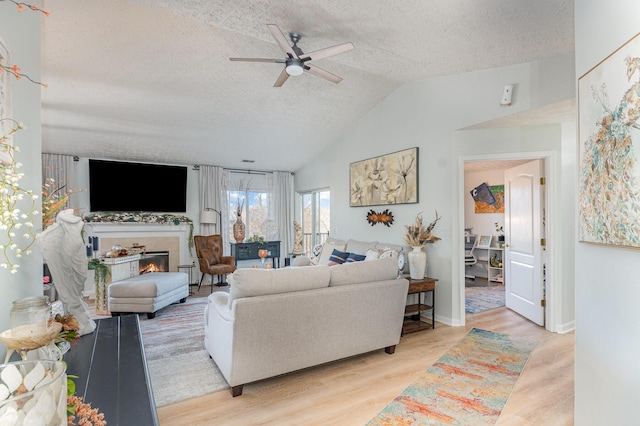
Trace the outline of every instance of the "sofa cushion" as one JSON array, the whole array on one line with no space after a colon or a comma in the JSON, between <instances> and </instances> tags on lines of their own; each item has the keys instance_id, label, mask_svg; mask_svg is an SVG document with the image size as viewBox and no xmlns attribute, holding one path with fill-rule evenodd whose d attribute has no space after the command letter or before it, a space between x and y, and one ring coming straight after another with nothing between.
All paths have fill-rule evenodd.
<instances>
[{"instance_id":1,"label":"sofa cushion","mask_svg":"<svg viewBox=\"0 0 640 426\"><path fill-rule=\"evenodd\" d=\"M329 258L328 265L332 266L344 263L347 260L350 253L341 251L334 249L331 254Z\"/></svg>"},{"instance_id":2,"label":"sofa cushion","mask_svg":"<svg viewBox=\"0 0 640 426\"><path fill-rule=\"evenodd\" d=\"M350 262L330 268L331 276L330 286L338 286L386 280L397 278L398 272L396 259L391 258L373 260L368 262Z\"/></svg>"},{"instance_id":3,"label":"sofa cushion","mask_svg":"<svg viewBox=\"0 0 640 426\"><path fill-rule=\"evenodd\" d=\"M319 257L317 261L317 265L328 265L329 259L334 249L341 251L345 250L345 243L338 243L326 242L323 246L322 250Z\"/></svg>"},{"instance_id":4,"label":"sofa cushion","mask_svg":"<svg viewBox=\"0 0 640 426\"><path fill-rule=\"evenodd\" d=\"M330 272L331 267L326 266L305 267L274 269L266 269L248 268L238 269L233 273L229 279L230 285L228 303L230 308L234 299L307 290L328 287L331 275Z\"/></svg>"},{"instance_id":5,"label":"sofa cushion","mask_svg":"<svg viewBox=\"0 0 640 426\"><path fill-rule=\"evenodd\" d=\"M365 255L361 255L354 253L349 253L349 254L347 257L346 262L351 262L364 261L366 257Z\"/></svg>"},{"instance_id":6,"label":"sofa cushion","mask_svg":"<svg viewBox=\"0 0 640 426\"><path fill-rule=\"evenodd\" d=\"M378 243L377 241L369 242L365 242L349 239L346 244L345 250L350 253L354 253L362 255L366 255L368 249L375 249Z\"/></svg>"}]
</instances>

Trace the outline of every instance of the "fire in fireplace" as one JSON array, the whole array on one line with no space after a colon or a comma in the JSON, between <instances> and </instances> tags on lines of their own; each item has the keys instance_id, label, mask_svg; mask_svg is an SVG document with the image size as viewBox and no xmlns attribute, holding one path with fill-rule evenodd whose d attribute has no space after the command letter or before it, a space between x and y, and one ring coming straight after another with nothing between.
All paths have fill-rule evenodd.
<instances>
[{"instance_id":1,"label":"fire in fireplace","mask_svg":"<svg viewBox=\"0 0 640 426\"><path fill-rule=\"evenodd\" d=\"M142 255L139 261L139 272L141 275L146 273L155 272L169 272L169 251L154 251L150 252L148 251L143 255Z\"/></svg>"}]
</instances>

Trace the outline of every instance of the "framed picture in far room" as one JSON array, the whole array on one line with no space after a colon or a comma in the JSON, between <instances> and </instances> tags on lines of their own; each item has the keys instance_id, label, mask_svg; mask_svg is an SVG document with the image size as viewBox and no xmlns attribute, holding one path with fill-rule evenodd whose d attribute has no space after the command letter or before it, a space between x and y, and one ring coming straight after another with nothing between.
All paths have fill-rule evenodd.
<instances>
[{"instance_id":1,"label":"framed picture in far room","mask_svg":"<svg viewBox=\"0 0 640 426\"><path fill-rule=\"evenodd\" d=\"M492 236L490 235L479 235L479 236L477 240L477 247L480 248L490 248L491 246Z\"/></svg>"}]
</instances>

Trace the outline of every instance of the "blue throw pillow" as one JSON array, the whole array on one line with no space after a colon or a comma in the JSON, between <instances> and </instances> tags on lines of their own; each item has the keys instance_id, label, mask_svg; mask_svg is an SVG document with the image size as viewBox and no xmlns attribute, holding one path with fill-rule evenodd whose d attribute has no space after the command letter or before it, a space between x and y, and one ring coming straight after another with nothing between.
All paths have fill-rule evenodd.
<instances>
[{"instance_id":1,"label":"blue throw pillow","mask_svg":"<svg viewBox=\"0 0 640 426\"><path fill-rule=\"evenodd\" d=\"M332 266L344 263L347 259L350 253L346 252L343 252L336 249L335 248L329 258L328 265Z\"/></svg>"},{"instance_id":2,"label":"blue throw pillow","mask_svg":"<svg viewBox=\"0 0 640 426\"><path fill-rule=\"evenodd\" d=\"M366 256L367 255L361 255L354 253L349 253L347 258L346 261L347 262L354 262L361 261L365 260Z\"/></svg>"}]
</instances>

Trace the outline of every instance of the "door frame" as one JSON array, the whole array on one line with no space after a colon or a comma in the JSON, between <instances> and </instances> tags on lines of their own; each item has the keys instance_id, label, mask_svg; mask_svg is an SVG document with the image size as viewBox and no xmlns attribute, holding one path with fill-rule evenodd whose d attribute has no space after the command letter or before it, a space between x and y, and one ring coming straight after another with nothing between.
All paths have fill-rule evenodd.
<instances>
[{"instance_id":1,"label":"door frame","mask_svg":"<svg viewBox=\"0 0 640 426\"><path fill-rule=\"evenodd\" d=\"M546 231L546 250L544 255L545 271L545 286L544 291L546 303L545 316L545 329L552 332L556 331L555 319L561 316L555 311L561 307L561 300L555 296L559 294L554 278L556 269L553 265L560 259L556 259L556 251L554 246L555 205L554 201L556 192L560 187L560 183L557 178L556 165L556 153L552 151L541 151L539 152L527 152L496 154L470 155L458 156L458 225L459 235L464 235L464 208L465 204L464 177L465 173L464 166L465 162L512 160L539 159L544 161L544 173L546 180L545 190L543 196L545 209ZM466 322L465 303L465 284L464 243L461 237L456 245L458 254L452 259L454 267L458 272L459 316L459 325L464 326Z\"/></svg>"}]
</instances>

